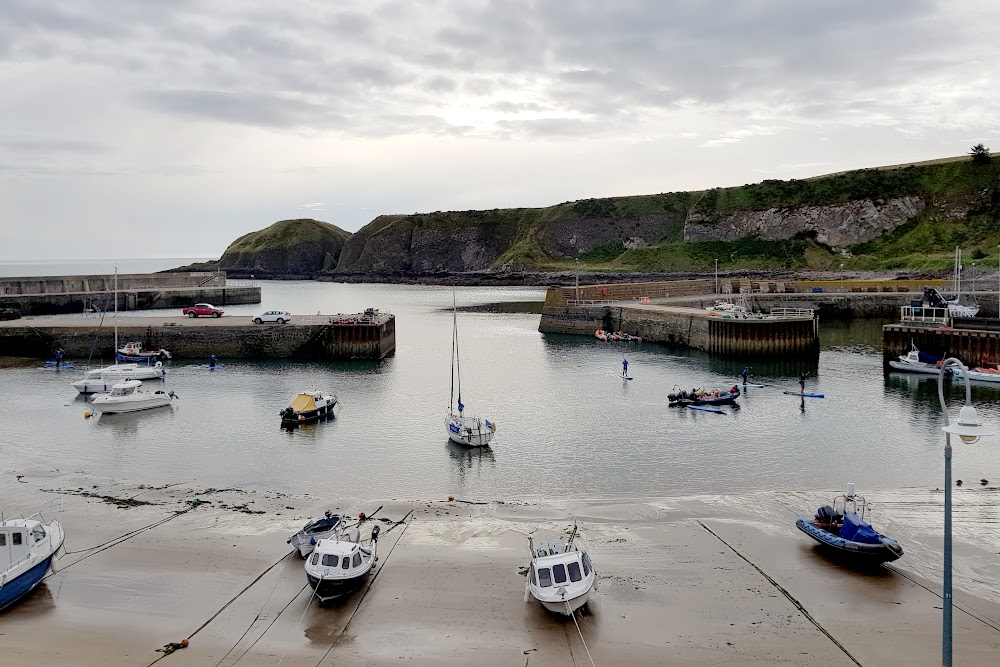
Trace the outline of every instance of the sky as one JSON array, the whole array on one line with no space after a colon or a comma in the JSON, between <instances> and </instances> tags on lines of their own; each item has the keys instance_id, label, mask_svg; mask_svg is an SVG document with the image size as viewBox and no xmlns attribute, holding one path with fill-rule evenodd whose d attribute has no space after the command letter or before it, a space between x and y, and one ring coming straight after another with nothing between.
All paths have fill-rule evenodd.
<instances>
[{"instance_id":1,"label":"sky","mask_svg":"<svg viewBox=\"0 0 1000 667\"><path fill-rule=\"evenodd\" d=\"M542 206L584 198L702 189L960 155L980 141L1000 152L1000 3L985 1L872 0L499 0L241 1L147 0L0 0L0 261L73 258L216 257L237 237L286 218L313 217L355 232L379 214Z\"/></svg>"}]
</instances>

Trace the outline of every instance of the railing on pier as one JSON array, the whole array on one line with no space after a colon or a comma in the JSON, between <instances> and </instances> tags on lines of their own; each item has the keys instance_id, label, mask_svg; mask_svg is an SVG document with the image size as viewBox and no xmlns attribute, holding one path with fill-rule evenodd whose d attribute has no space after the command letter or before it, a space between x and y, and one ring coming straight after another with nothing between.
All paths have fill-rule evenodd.
<instances>
[{"instance_id":1,"label":"railing on pier","mask_svg":"<svg viewBox=\"0 0 1000 667\"><path fill-rule=\"evenodd\" d=\"M567 304L571 306L617 306L627 302L621 300L603 299L597 300L575 299L567 299Z\"/></svg>"},{"instance_id":2,"label":"railing on pier","mask_svg":"<svg viewBox=\"0 0 1000 667\"><path fill-rule=\"evenodd\" d=\"M298 316L294 316L295 320L301 324L314 325L322 324L337 325L380 325L386 323L392 316L391 312L384 310L380 310L374 313L340 314L331 315L327 314L322 314Z\"/></svg>"},{"instance_id":3,"label":"railing on pier","mask_svg":"<svg viewBox=\"0 0 1000 667\"><path fill-rule=\"evenodd\" d=\"M950 323L950 316L948 308L939 308L919 306L903 306L901 309L901 323L934 326L948 326Z\"/></svg>"},{"instance_id":4,"label":"railing on pier","mask_svg":"<svg viewBox=\"0 0 1000 667\"><path fill-rule=\"evenodd\" d=\"M792 308L774 308L770 310L769 317L775 319L801 319L806 318L810 319L814 318L815 314L813 309L796 308Z\"/></svg>"},{"instance_id":5,"label":"railing on pier","mask_svg":"<svg viewBox=\"0 0 1000 667\"><path fill-rule=\"evenodd\" d=\"M259 287L259 283L255 280L237 279L230 279L226 278L223 286L230 287Z\"/></svg>"}]
</instances>

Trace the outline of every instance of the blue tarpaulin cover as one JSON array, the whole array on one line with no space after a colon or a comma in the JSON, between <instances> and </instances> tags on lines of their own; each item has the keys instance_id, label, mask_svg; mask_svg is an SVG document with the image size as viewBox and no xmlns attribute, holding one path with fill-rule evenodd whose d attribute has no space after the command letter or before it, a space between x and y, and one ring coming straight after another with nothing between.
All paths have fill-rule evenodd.
<instances>
[{"instance_id":1,"label":"blue tarpaulin cover","mask_svg":"<svg viewBox=\"0 0 1000 667\"><path fill-rule=\"evenodd\" d=\"M870 525L865 522L854 512L845 512L844 517L844 522L839 534L842 539L865 544L880 544L881 540L879 536Z\"/></svg>"}]
</instances>

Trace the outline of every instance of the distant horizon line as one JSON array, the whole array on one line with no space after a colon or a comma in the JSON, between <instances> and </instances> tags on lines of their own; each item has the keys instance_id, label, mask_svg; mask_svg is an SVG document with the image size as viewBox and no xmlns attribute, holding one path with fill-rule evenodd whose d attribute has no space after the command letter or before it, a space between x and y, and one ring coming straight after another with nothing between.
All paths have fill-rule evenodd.
<instances>
[{"instance_id":1,"label":"distant horizon line","mask_svg":"<svg viewBox=\"0 0 1000 667\"><path fill-rule=\"evenodd\" d=\"M27 264L50 263L89 262L125 262L148 261L179 260L214 261L219 257L210 257L206 258L202 256L182 257L184 256L163 256L161 257L135 257L126 259L124 258L69 258L47 259L20 259L14 260L4 259L0 259L0 264Z\"/></svg>"}]
</instances>

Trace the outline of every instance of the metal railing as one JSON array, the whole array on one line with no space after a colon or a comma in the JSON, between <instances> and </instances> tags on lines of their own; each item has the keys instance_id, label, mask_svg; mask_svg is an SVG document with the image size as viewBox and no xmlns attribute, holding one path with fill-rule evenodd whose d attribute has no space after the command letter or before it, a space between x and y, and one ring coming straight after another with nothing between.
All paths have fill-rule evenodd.
<instances>
[{"instance_id":1,"label":"metal railing","mask_svg":"<svg viewBox=\"0 0 1000 667\"><path fill-rule=\"evenodd\" d=\"M901 323L928 325L943 325L947 326L950 322L950 314L948 308L939 308L919 306L903 306L901 309Z\"/></svg>"},{"instance_id":2,"label":"metal railing","mask_svg":"<svg viewBox=\"0 0 1000 667\"><path fill-rule=\"evenodd\" d=\"M567 300L567 304L573 306L604 306L619 305L626 302L618 299L602 299L598 300L574 299Z\"/></svg>"},{"instance_id":3,"label":"metal railing","mask_svg":"<svg viewBox=\"0 0 1000 667\"><path fill-rule=\"evenodd\" d=\"M769 317L777 319L802 319L806 318L811 319L816 315L814 309L796 308L773 308L770 310Z\"/></svg>"}]
</instances>

